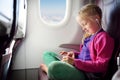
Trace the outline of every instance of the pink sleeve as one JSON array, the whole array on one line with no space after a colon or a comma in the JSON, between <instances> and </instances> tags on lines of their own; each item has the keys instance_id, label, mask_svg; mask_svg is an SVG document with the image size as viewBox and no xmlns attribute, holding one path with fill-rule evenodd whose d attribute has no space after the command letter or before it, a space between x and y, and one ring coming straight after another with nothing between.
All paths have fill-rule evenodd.
<instances>
[{"instance_id":1,"label":"pink sleeve","mask_svg":"<svg viewBox=\"0 0 120 80\"><path fill-rule=\"evenodd\" d=\"M90 56L92 56L92 60L90 61L83 61L79 59L75 59L74 62L75 65L78 69L89 72L105 72L107 68L108 64L109 61L112 55L112 52L114 48L114 40L108 36L103 34L104 35L101 35L95 38L93 42L91 42L95 44L91 44L90 47L92 47L90 52L93 52L89 54L93 54ZM94 46L95 50L93 48Z\"/></svg>"}]
</instances>

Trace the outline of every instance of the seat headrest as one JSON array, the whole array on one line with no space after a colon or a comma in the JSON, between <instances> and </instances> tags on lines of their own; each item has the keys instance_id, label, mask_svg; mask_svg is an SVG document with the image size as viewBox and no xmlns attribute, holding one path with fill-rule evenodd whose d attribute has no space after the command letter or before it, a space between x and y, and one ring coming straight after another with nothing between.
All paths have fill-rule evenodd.
<instances>
[{"instance_id":1,"label":"seat headrest","mask_svg":"<svg viewBox=\"0 0 120 80\"><path fill-rule=\"evenodd\" d=\"M97 0L97 3L95 4L99 5L102 10L103 14L103 19L102 17L103 21L102 19L103 24L103 28L116 40L119 40L120 42L120 1L118 0Z\"/></svg>"}]
</instances>

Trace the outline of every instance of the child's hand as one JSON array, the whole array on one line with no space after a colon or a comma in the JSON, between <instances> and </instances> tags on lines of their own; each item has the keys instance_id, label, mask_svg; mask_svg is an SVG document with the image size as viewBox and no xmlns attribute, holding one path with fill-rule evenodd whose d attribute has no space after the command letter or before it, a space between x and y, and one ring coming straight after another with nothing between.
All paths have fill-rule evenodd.
<instances>
[{"instance_id":1,"label":"child's hand","mask_svg":"<svg viewBox=\"0 0 120 80\"><path fill-rule=\"evenodd\" d=\"M68 63L72 65L74 64L74 58L67 56L63 56L62 60L61 61Z\"/></svg>"},{"instance_id":2,"label":"child's hand","mask_svg":"<svg viewBox=\"0 0 120 80\"><path fill-rule=\"evenodd\" d=\"M68 52L67 56L72 57L70 58L74 58L74 53L75 52L72 51Z\"/></svg>"},{"instance_id":3,"label":"child's hand","mask_svg":"<svg viewBox=\"0 0 120 80\"><path fill-rule=\"evenodd\" d=\"M72 65L74 64L74 52L68 52L66 56L63 56L62 61L65 62L66 62Z\"/></svg>"},{"instance_id":4,"label":"child's hand","mask_svg":"<svg viewBox=\"0 0 120 80\"><path fill-rule=\"evenodd\" d=\"M61 50L60 55L67 55L68 53L69 52L62 51Z\"/></svg>"}]
</instances>

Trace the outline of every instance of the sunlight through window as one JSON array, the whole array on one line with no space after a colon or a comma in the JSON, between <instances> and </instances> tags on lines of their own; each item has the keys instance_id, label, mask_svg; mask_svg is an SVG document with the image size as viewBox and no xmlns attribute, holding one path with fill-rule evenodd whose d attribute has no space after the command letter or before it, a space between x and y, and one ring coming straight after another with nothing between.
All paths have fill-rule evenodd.
<instances>
[{"instance_id":1,"label":"sunlight through window","mask_svg":"<svg viewBox=\"0 0 120 80\"><path fill-rule=\"evenodd\" d=\"M66 11L66 0L40 0L40 15L43 21L49 24L57 24L61 22L65 17Z\"/></svg>"}]
</instances>

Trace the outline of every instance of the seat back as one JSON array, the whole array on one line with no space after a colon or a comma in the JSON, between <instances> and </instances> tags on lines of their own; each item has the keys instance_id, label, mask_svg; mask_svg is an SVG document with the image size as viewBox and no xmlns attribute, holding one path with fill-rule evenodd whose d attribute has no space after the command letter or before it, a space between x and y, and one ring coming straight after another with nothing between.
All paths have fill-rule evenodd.
<instances>
[{"instance_id":1,"label":"seat back","mask_svg":"<svg viewBox=\"0 0 120 80\"><path fill-rule=\"evenodd\" d=\"M12 54L10 53L6 54L3 54L2 57L2 64L0 65L2 65L0 69L2 70L0 70L0 74L1 78L0 76L1 79L0 80L6 80L7 78L7 74L9 70L9 67L11 59Z\"/></svg>"},{"instance_id":2,"label":"seat back","mask_svg":"<svg viewBox=\"0 0 120 80\"><path fill-rule=\"evenodd\" d=\"M11 62L13 50L15 44L15 40L12 40L12 41L9 48L7 48L5 54L2 54L2 59L0 69L0 80L7 80L8 76L8 74Z\"/></svg>"},{"instance_id":3,"label":"seat back","mask_svg":"<svg viewBox=\"0 0 120 80\"><path fill-rule=\"evenodd\" d=\"M117 68L117 56L119 55L120 49L120 1L118 0L96 0L96 4L100 6L102 10L103 14L103 28L107 31L110 36L114 38L115 44L114 51L113 49L113 54L109 63L108 70L104 77L104 80L111 80L112 77L115 72L116 72Z\"/></svg>"},{"instance_id":4,"label":"seat back","mask_svg":"<svg viewBox=\"0 0 120 80\"><path fill-rule=\"evenodd\" d=\"M119 55L120 49L120 47L116 42L115 47L116 48L114 48L112 56L109 63L108 69L103 78L103 80L111 80L113 76L118 69L117 62L117 56Z\"/></svg>"}]
</instances>

